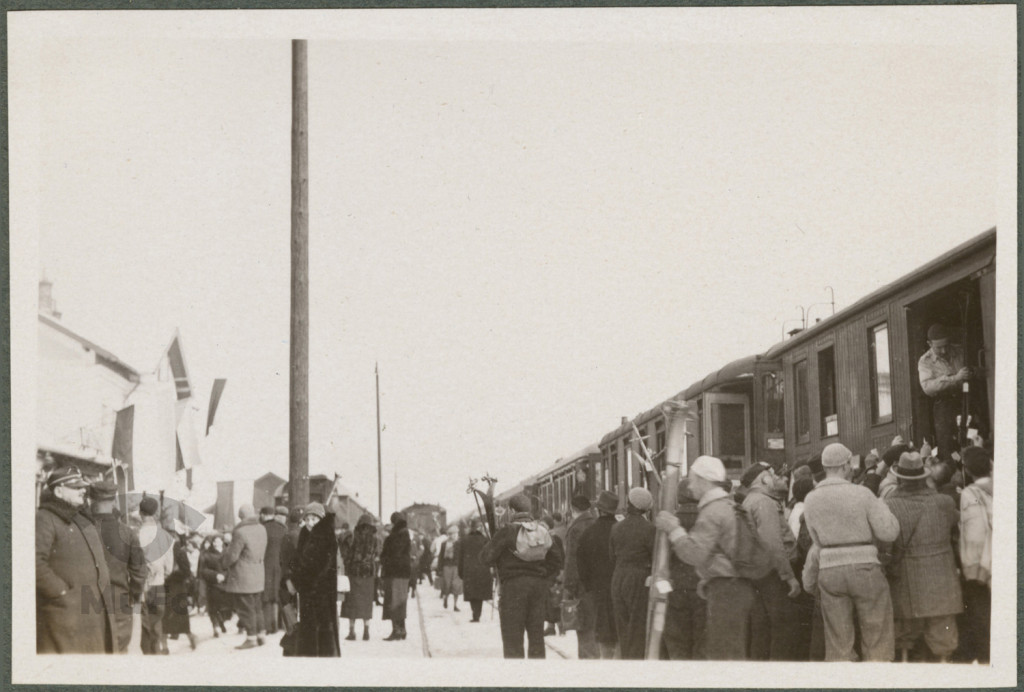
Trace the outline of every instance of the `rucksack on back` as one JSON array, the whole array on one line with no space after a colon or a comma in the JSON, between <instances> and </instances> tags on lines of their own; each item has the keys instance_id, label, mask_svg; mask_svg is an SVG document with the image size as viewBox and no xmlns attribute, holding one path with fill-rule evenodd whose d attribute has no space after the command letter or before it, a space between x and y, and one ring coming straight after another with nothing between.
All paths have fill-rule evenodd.
<instances>
[{"instance_id":1,"label":"rucksack on back","mask_svg":"<svg viewBox=\"0 0 1024 692\"><path fill-rule=\"evenodd\" d=\"M529 521L518 524L519 528L516 539L516 546L513 554L520 559L529 562L540 561L544 559L552 545L552 539L545 524L535 521Z\"/></svg>"},{"instance_id":2,"label":"rucksack on back","mask_svg":"<svg viewBox=\"0 0 1024 692\"><path fill-rule=\"evenodd\" d=\"M773 565L771 555L768 549L763 545L749 514L740 504L734 504L736 524L736 539L731 559L732 564L739 577L749 579L759 579L763 577L771 570Z\"/></svg>"}]
</instances>

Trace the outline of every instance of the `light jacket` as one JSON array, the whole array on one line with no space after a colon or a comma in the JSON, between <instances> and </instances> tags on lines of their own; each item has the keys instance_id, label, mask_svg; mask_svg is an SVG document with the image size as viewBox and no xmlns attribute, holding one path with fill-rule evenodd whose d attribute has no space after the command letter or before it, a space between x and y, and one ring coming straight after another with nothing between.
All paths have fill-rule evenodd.
<instances>
[{"instance_id":1,"label":"light jacket","mask_svg":"<svg viewBox=\"0 0 1024 692\"><path fill-rule=\"evenodd\" d=\"M978 581L991 586L992 540L992 509L993 481L990 476L978 480L965 488L960 499L961 516L960 555L964 579Z\"/></svg>"},{"instance_id":2,"label":"light jacket","mask_svg":"<svg viewBox=\"0 0 1024 692\"><path fill-rule=\"evenodd\" d=\"M699 588L713 578L734 578L738 576L729 557L735 549L736 535L736 517L733 501L724 489L716 487L707 491L698 502L698 517L689 533L681 527L675 529L668 535L673 551L680 560L694 567L701 580Z\"/></svg>"}]
</instances>

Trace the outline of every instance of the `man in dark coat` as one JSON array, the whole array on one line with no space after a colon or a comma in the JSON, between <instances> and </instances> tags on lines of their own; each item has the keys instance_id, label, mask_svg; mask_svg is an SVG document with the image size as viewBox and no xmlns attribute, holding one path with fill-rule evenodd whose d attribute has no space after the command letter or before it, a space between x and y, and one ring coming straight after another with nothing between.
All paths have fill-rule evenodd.
<instances>
[{"instance_id":1,"label":"man in dark coat","mask_svg":"<svg viewBox=\"0 0 1024 692\"><path fill-rule=\"evenodd\" d=\"M649 491L639 486L629 491L626 519L612 527L610 538L610 557L615 565L611 582L611 598L622 659L642 660L645 654L648 593L647 581L651 574L651 565L656 529L643 515L653 507L653 497Z\"/></svg>"},{"instance_id":2,"label":"man in dark coat","mask_svg":"<svg viewBox=\"0 0 1024 692\"><path fill-rule=\"evenodd\" d=\"M110 597L115 625L114 652L126 653L130 644L133 622L133 605L141 600L147 575L146 563L136 533L113 513L118 486L109 480L92 484L89 491L92 518L100 534L110 578Z\"/></svg>"},{"instance_id":3,"label":"man in dark coat","mask_svg":"<svg viewBox=\"0 0 1024 692\"><path fill-rule=\"evenodd\" d=\"M75 466L54 471L47 483L47 492L36 514L35 538L36 550L36 587L37 653L109 653L113 651L113 633L115 628L109 601L109 573L101 537L95 525L79 511L83 507L88 484Z\"/></svg>"},{"instance_id":4,"label":"man in dark coat","mask_svg":"<svg viewBox=\"0 0 1024 692\"><path fill-rule=\"evenodd\" d=\"M334 529L334 515L326 513L322 504L313 501L306 506L298 545L290 566L290 581L299 596L300 614L295 655L313 657L341 657L336 606L337 596L338 544Z\"/></svg>"},{"instance_id":5,"label":"man in dark coat","mask_svg":"<svg viewBox=\"0 0 1024 692\"><path fill-rule=\"evenodd\" d=\"M384 592L383 605L383 617L392 621L392 633L384 640L389 641L406 639L405 623L408 592L408 583L411 573L411 540L405 516L399 512L394 512L391 516L392 530L382 544L380 559L381 570L380 574Z\"/></svg>"},{"instance_id":6,"label":"man in dark coat","mask_svg":"<svg viewBox=\"0 0 1024 692\"><path fill-rule=\"evenodd\" d=\"M259 522L255 509L251 504L244 504L239 511L240 522L233 528L231 541L222 558L221 566L229 571L223 588L226 593L233 594L240 622L245 627L247 640L235 648L242 649L254 648L265 643L266 628L263 619L262 599L265 583L264 559L267 543L267 532Z\"/></svg>"},{"instance_id":7,"label":"man in dark coat","mask_svg":"<svg viewBox=\"0 0 1024 692\"><path fill-rule=\"evenodd\" d=\"M260 520L267 534L267 545L264 557L264 589L262 599L264 621L268 633L274 634L277 630L278 620L278 594L281 576L280 556L282 543L286 530L283 524L275 520L275 508L267 506L260 509Z\"/></svg>"},{"instance_id":8,"label":"man in dark coat","mask_svg":"<svg viewBox=\"0 0 1024 692\"><path fill-rule=\"evenodd\" d=\"M523 658L525 653L531 658L545 658L544 629L545 614L549 591L549 581L561 568L564 557L561 551L552 544L542 560L524 560L516 555L518 533L532 522L530 499L524 495L517 495L510 500L509 507L513 514L511 522L497 531L481 552L481 559L485 564L496 567L501 587L499 614L504 654L504 658ZM524 631L529 641L526 653L523 644Z\"/></svg>"},{"instance_id":9,"label":"man in dark coat","mask_svg":"<svg viewBox=\"0 0 1024 692\"><path fill-rule=\"evenodd\" d=\"M592 509L590 500L581 494L571 500L572 518L565 535L565 558L563 572L563 601L576 601L577 612L576 633L579 659L593 659L600 658L600 653L595 636L595 615L591 599L582 597L577 564L577 548L582 534L597 518L596 512Z\"/></svg>"},{"instance_id":10,"label":"man in dark coat","mask_svg":"<svg viewBox=\"0 0 1024 692\"><path fill-rule=\"evenodd\" d=\"M582 599L587 599L592 607L595 620L595 633L599 646L601 659L615 659L615 651L618 641L611 597L611 584L614 565L610 553L610 539L612 527L616 524L615 512L618 505L618 496L608 491L603 491L596 502L598 518L580 537L576 555L576 560Z\"/></svg>"},{"instance_id":11,"label":"man in dark coat","mask_svg":"<svg viewBox=\"0 0 1024 692\"><path fill-rule=\"evenodd\" d=\"M928 473L920 454L904 453L893 470L898 479L898 488L884 501L899 522L900 532L890 551L889 578L893 611L896 645L904 662L908 661L910 652L918 641L923 640L932 654L945 663L958 645L957 615L963 611L961 586L952 543L959 521L959 512L953 500L927 485Z\"/></svg>"},{"instance_id":12,"label":"man in dark coat","mask_svg":"<svg viewBox=\"0 0 1024 692\"><path fill-rule=\"evenodd\" d=\"M289 592L286 586L286 581L290 575L290 565L296 549L300 532L302 528L301 523L303 508L295 507L290 510L280 507L276 510L276 517L280 524L282 515L281 509L285 509L283 515L287 519L282 523L285 527L280 548L280 577L278 593L280 610L286 632L291 633L294 624L293 617L297 611L297 596Z\"/></svg>"},{"instance_id":13,"label":"man in dark coat","mask_svg":"<svg viewBox=\"0 0 1024 692\"><path fill-rule=\"evenodd\" d=\"M464 599L471 605L472 617L471 622L480 622L483 602L493 598L493 580L490 568L481 562L480 555L487 541L482 532L482 522L478 519L474 519L471 523L469 533L460 543L458 574L463 583Z\"/></svg>"},{"instance_id":14,"label":"man in dark coat","mask_svg":"<svg viewBox=\"0 0 1024 692\"><path fill-rule=\"evenodd\" d=\"M701 660L705 658L704 637L706 618L706 604L697 592L700 579L694 567L682 561L673 551L669 553L671 591L668 596L662 642L664 654L671 660ZM687 479L680 479L677 494L678 506L676 516L684 530L691 530L696 522L698 514L697 501L689 494Z\"/></svg>"}]
</instances>

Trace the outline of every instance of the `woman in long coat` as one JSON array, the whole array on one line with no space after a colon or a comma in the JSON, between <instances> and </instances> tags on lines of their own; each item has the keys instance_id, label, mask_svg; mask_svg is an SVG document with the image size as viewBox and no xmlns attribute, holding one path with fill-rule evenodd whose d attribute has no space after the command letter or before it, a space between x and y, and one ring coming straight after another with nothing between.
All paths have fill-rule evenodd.
<instances>
[{"instance_id":1,"label":"woman in long coat","mask_svg":"<svg viewBox=\"0 0 1024 692\"><path fill-rule=\"evenodd\" d=\"M481 533L482 524L479 519L474 519L471 524L469 533L460 542L458 569L458 574L463 583L464 600L470 603L472 614L472 622L480 622L483 602L493 599L493 579L491 569L480 561L480 552L488 540Z\"/></svg>"},{"instance_id":2,"label":"woman in long coat","mask_svg":"<svg viewBox=\"0 0 1024 692\"><path fill-rule=\"evenodd\" d=\"M313 502L307 505L302 521L304 527L300 533L297 547L289 569L290 579L299 596L299 620L295 655L313 657L337 657L341 656L336 608L337 593L338 545L334 529L334 514L327 514L320 503Z\"/></svg>"},{"instance_id":3,"label":"woman in long coat","mask_svg":"<svg viewBox=\"0 0 1024 692\"><path fill-rule=\"evenodd\" d=\"M406 635L405 623L408 592L408 582L411 571L410 561L411 543L405 516L398 511L391 515L392 529L384 542L381 553L381 577L384 594L384 618L392 621L392 633L384 639L388 641L405 639Z\"/></svg>"},{"instance_id":4,"label":"woman in long coat","mask_svg":"<svg viewBox=\"0 0 1024 692\"><path fill-rule=\"evenodd\" d=\"M221 567L220 563L223 552L223 538L219 535L215 535L210 538L201 554L198 571L199 577L206 586L206 595L207 611L213 627L214 637L219 637L220 633L226 633L225 621L231 619L231 608L230 597L223 591L222 586L226 580L227 572Z\"/></svg>"},{"instance_id":5,"label":"woman in long coat","mask_svg":"<svg viewBox=\"0 0 1024 692\"><path fill-rule=\"evenodd\" d=\"M164 633L172 639L177 639L178 635L183 634L187 635L192 649L196 649L196 637L190 632L189 601L193 588L193 580L184 536L179 535L173 547L174 557L174 571L166 578L165 583L166 600L163 621Z\"/></svg>"},{"instance_id":6,"label":"woman in long coat","mask_svg":"<svg viewBox=\"0 0 1024 692\"><path fill-rule=\"evenodd\" d=\"M919 454L903 454L899 463L893 470L898 479L898 487L885 501L900 523L900 535L892 545L888 571L893 606L896 646L905 661L918 640L923 638L933 655L945 661L958 646L956 615L962 612L962 594L953 551L953 537L960 517L954 500L927 486L927 474Z\"/></svg>"},{"instance_id":7,"label":"woman in long coat","mask_svg":"<svg viewBox=\"0 0 1024 692\"><path fill-rule=\"evenodd\" d=\"M369 514L363 514L358 521L355 529L343 548L343 554L346 570L350 583L350 590L342 603L341 618L348 618L350 627L346 640L355 640L355 620L359 619L363 620L363 640L369 640L369 630L368 623L372 616L378 552L378 545L373 517Z\"/></svg>"}]
</instances>

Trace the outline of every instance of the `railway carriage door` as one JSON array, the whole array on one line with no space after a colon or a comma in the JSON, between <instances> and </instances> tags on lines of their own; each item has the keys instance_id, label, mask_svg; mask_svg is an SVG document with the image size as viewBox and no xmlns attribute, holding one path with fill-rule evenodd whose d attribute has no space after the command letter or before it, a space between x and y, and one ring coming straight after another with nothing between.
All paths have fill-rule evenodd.
<instances>
[{"instance_id":1,"label":"railway carriage door","mask_svg":"<svg viewBox=\"0 0 1024 692\"><path fill-rule=\"evenodd\" d=\"M705 453L721 459L730 476L737 476L751 464L751 425L749 396L742 394L705 393L703 405L703 441Z\"/></svg>"}]
</instances>

